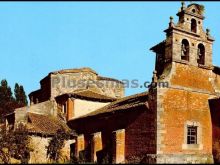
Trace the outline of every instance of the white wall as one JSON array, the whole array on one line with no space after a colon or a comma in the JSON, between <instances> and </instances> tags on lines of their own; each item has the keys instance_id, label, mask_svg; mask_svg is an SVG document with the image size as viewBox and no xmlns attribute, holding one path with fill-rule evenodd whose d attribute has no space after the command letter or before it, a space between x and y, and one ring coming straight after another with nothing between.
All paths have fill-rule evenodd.
<instances>
[{"instance_id":1,"label":"white wall","mask_svg":"<svg viewBox=\"0 0 220 165\"><path fill-rule=\"evenodd\" d=\"M75 99L74 102L74 113L73 111L74 117L72 118L77 118L81 116L85 115L98 109L105 106L106 105L110 103L111 102L106 103L98 102L83 100L79 99Z\"/></svg>"}]
</instances>

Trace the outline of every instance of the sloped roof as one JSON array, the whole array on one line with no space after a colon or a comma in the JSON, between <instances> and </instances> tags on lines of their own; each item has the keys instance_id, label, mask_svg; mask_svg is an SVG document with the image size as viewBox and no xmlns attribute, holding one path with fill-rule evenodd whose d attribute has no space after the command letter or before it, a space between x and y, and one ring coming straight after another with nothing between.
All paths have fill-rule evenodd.
<instances>
[{"instance_id":1,"label":"sloped roof","mask_svg":"<svg viewBox=\"0 0 220 165\"><path fill-rule=\"evenodd\" d=\"M67 73L71 73L82 72L91 72L95 74L97 74L94 70L88 67L84 67L82 68L78 68L70 69L66 69L50 72L50 74Z\"/></svg>"},{"instance_id":2,"label":"sloped roof","mask_svg":"<svg viewBox=\"0 0 220 165\"><path fill-rule=\"evenodd\" d=\"M52 74L57 74L72 73L87 72L89 72L97 75L97 72L92 69L88 67L81 67L83 68L78 68L68 69L64 69L50 72L47 76L40 80L40 83L44 81L46 79Z\"/></svg>"},{"instance_id":3,"label":"sloped roof","mask_svg":"<svg viewBox=\"0 0 220 165\"><path fill-rule=\"evenodd\" d=\"M72 93L67 93L56 97L56 99L58 99L62 97L63 97L72 98L70 97L76 98L88 100L91 100L105 102L111 102L116 100L117 99L109 96L108 96L97 93L90 90L77 90Z\"/></svg>"},{"instance_id":4,"label":"sloped roof","mask_svg":"<svg viewBox=\"0 0 220 165\"><path fill-rule=\"evenodd\" d=\"M113 102L95 111L80 117L75 119L70 120L70 122L75 120L82 119L86 118L103 114L112 113L116 112L117 111L124 111L139 107L144 106L147 108L149 108L148 105L148 101L147 103L148 97L148 93L146 92L142 92L144 93L141 93L133 95L126 97L123 98Z\"/></svg>"},{"instance_id":5,"label":"sloped roof","mask_svg":"<svg viewBox=\"0 0 220 165\"><path fill-rule=\"evenodd\" d=\"M61 121L54 117L50 116L48 116L40 114L32 113L27 113L28 122L27 123L27 128L30 133L37 133L45 135L52 135L56 133L58 129L63 129L68 132L70 131L70 128L62 121Z\"/></svg>"},{"instance_id":6,"label":"sloped roof","mask_svg":"<svg viewBox=\"0 0 220 165\"><path fill-rule=\"evenodd\" d=\"M166 40L163 40L163 41L149 49L151 50L151 51L160 53L161 51L163 53L165 49L165 46Z\"/></svg>"},{"instance_id":7,"label":"sloped roof","mask_svg":"<svg viewBox=\"0 0 220 165\"><path fill-rule=\"evenodd\" d=\"M216 66L213 67L213 72L220 75L220 67Z\"/></svg>"}]
</instances>

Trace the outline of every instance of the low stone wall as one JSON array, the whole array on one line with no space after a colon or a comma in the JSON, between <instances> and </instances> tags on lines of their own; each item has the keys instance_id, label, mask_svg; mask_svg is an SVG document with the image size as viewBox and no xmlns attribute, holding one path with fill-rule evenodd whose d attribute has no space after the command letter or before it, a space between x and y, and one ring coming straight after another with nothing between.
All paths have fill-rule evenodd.
<instances>
[{"instance_id":1,"label":"low stone wall","mask_svg":"<svg viewBox=\"0 0 220 165\"><path fill-rule=\"evenodd\" d=\"M210 164L214 163L213 158L213 156L209 154L148 154L143 161L143 163L156 164Z\"/></svg>"},{"instance_id":2,"label":"low stone wall","mask_svg":"<svg viewBox=\"0 0 220 165\"><path fill-rule=\"evenodd\" d=\"M31 147L34 149L32 153L31 151L29 163L52 163L47 157L47 151L46 146L48 146L49 140L52 138L36 136L31 136ZM72 140L69 140L65 142L65 146L62 149L62 155L61 162L69 162L70 158L70 144L74 143L76 141Z\"/></svg>"},{"instance_id":3,"label":"low stone wall","mask_svg":"<svg viewBox=\"0 0 220 165\"><path fill-rule=\"evenodd\" d=\"M50 161L47 158L47 153L46 146L47 146L50 139L51 138L46 138L34 136L31 136L31 146L34 150L32 153L31 151L29 163L47 163Z\"/></svg>"}]
</instances>

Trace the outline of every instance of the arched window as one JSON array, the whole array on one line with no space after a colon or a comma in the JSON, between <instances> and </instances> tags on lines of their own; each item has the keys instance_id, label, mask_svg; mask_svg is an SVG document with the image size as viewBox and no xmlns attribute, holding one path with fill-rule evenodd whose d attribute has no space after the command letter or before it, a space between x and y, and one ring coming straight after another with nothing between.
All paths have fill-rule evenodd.
<instances>
[{"instance_id":1,"label":"arched window","mask_svg":"<svg viewBox=\"0 0 220 165\"><path fill-rule=\"evenodd\" d=\"M184 60L189 61L189 42L185 39L182 40L181 49L181 60Z\"/></svg>"},{"instance_id":2,"label":"arched window","mask_svg":"<svg viewBox=\"0 0 220 165\"><path fill-rule=\"evenodd\" d=\"M195 19L192 19L191 22L191 31L195 33L197 32L197 23Z\"/></svg>"},{"instance_id":3,"label":"arched window","mask_svg":"<svg viewBox=\"0 0 220 165\"><path fill-rule=\"evenodd\" d=\"M198 64L200 64L204 65L205 63L205 49L204 45L200 43L198 46L197 53L197 60Z\"/></svg>"}]
</instances>

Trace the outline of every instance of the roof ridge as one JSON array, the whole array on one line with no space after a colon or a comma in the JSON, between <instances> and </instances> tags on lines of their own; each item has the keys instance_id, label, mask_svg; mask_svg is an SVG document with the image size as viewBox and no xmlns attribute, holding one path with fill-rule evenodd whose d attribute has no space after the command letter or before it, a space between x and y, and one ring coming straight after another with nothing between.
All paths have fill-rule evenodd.
<instances>
[{"instance_id":1,"label":"roof ridge","mask_svg":"<svg viewBox=\"0 0 220 165\"><path fill-rule=\"evenodd\" d=\"M105 94L100 93L89 89L84 89L86 90L82 90L75 92L74 91L70 93L65 93L56 97L56 99L64 96L71 97L81 98L90 99L102 100L106 102L107 100L107 102L111 102L117 100L117 98L110 96L109 96Z\"/></svg>"},{"instance_id":2,"label":"roof ridge","mask_svg":"<svg viewBox=\"0 0 220 165\"><path fill-rule=\"evenodd\" d=\"M116 99L116 98L109 96L108 96L104 94L99 93L89 89L85 89L87 90L80 91L76 93L72 93L75 94L77 94L75 95L85 92L90 92L96 94L100 96L103 96L110 99ZM84 97L88 97L90 96L86 96Z\"/></svg>"},{"instance_id":3,"label":"roof ridge","mask_svg":"<svg viewBox=\"0 0 220 165\"><path fill-rule=\"evenodd\" d=\"M137 96L142 95L146 95L144 94L148 95L148 92L140 92L142 93L137 93L132 95L126 96L117 100L111 103L124 101L131 98L135 98Z\"/></svg>"},{"instance_id":4,"label":"roof ridge","mask_svg":"<svg viewBox=\"0 0 220 165\"><path fill-rule=\"evenodd\" d=\"M50 73L57 74L55 73L66 72L79 71L79 72L82 71L89 71L94 73L97 74L97 72L91 68L89 67L82 67L78 68L74 68L66 69L62 69L50 72Z\"/></svg>"}]
</instances>

